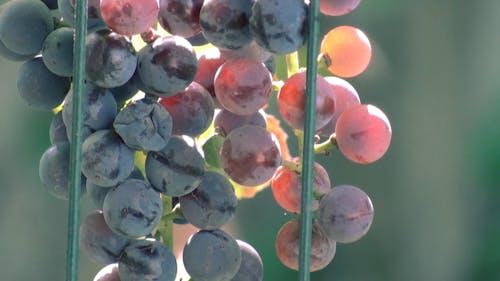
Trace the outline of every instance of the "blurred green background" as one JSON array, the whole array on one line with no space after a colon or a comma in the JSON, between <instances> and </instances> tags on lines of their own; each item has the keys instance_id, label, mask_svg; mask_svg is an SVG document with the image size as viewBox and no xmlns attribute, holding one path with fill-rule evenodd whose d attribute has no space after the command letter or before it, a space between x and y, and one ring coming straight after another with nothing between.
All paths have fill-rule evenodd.
<instances>
[{"instance_id":1,"label":"blurred green background","mask_svg":"<svg viewBox=\"0 0 500 281\"><path fill-rule=\"evenodd\" d=\"M370 232L361 240L353 244L338 245L336 258L325 270L312 274L312 280L379 281L452 281L479 281L500 280L500 170L500 82L500 16L500 1L431 0L411 1L381 0L364 2L350 15L323 21L323 33L335 25L347 24L357 26L366 32L374 49L373 60L368 70L357 78L348 80L357 88L363 102L377 105L386 112L391 122L393 133L392 144L386 156L374 164L363 166L353 164L340 155L317 158L322 163L328 163L333 184L351 184L361 187L371 196L375 207L375 218ZM0 58L0 185L0 280L65 280L65 260L67 203L53 198L42 189L38 176L38 160L49 144L48 130L52 114L30 110L16 92L16 75L19 65ZM237 237L254 245L264 258L266 281L280 281L297 280L297 274L281 265L274 254L274 238L280 226L291 218L273 202L271 193L268 189L251 200L242 200L231 225L239 229ZM91 280L100 267L82 256L80 267L80 280ZM88 202L83 199L83 215L90 211Z\"/></svg>"}]
</instances>

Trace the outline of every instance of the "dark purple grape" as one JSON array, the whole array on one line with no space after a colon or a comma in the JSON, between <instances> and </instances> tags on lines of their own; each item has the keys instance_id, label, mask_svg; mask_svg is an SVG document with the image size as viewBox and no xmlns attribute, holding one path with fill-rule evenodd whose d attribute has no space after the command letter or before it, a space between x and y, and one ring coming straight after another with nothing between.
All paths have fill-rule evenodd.
<instances>
[{"instance_id":1,"label":"dark purple grape","mask_svg":"<svg viewBox=\"0 0 500 281\"><path fill-rule=\"evenodd\" d=\"M85 132L85 137L98 130L111 128L114 119L117 113L117 105L113 96L109 90L98 87L86 81L82 100L83 98L83 124ZM70 90L66 96L62 113L62 117L67 130L68 138L69 140L71 138L72 126L73 90Z\"/></svg>"},{"instance_id":2,"label":"dark purple grape","mask_svg":"<svg viewBox=\"0 0 500 281\"><path fill-rule=\"evenodd\" d=\"M241 263L241 251L235 239L223 231L218 230L208 231L203 230L196 233L191 236L184 247L183 254L183 260L185 269L194 280L199 281L230 280L237 272Z\"/></svg>"},{"instance_id":3,"label":"dark purple grape","mask_svg":"<svg viewBox=\"0 0 500 281\"><path fill-rule=\"evenodd\" d=\"M224 170L231 179L240 184L248 186L255 186L264 183L270 179L281 163L281 155L277 144L273 137L266 129L259 126L251 125L246 125L232 131L225 139L221 149L221 163Z\"/></svg>"},{"instance_id":4,"label":"dark purple grape","mask_svg":"<svg viewBox=\"0 0 500 281\"><path fill-rule=\"evenodd\" d=\"M21 97L31 107L35 109L48 111L60 105L69 91L71 82L69 78L55 75L45 66L41 57L36 57L23 63L19 70L17 80L17 88Z\"/></svg>"},{"instance_id":5,"label":"dark purple grape","mask_svg":"<svg viewBox=\"0 0 500 281\"><path fill-rule=\"evenodd\" d=\"M143 180L135 179L127 179L127 180L109 191L104 199L103 210L104 218L108 226L115 232L121 235L132 238L137 238L148 235L158 224L161 218L163 211L163 204L159 193Z\"/></svg>"},{"instance_id":6,"label":"dark purple grape","mask_svg":"<svg viewBox=\"0 0 500 281\"><path fill-rule=\"evenodd\" d=\"M53 145L44 152L39 163L39 174L41 182L47 191L52 195L57 198L65 200L69 199L69 191L68 187L69 183L69 170L70 148L69 143L65 142L61 142ZM85 179L82 175L81 184L81 191L85 192Z\"/></svg>"},{"instance_id":7,"label":"dark purple grape","mask_svg":"<svg viewBox=\"0 0 500 281\"><path fill-rule=\"evenodd\" d=\"M154 100L146 98L130 103L117 114L113 125L115 130L121 137L128 146L136 150L153 151L157 151L163 149L167 144L170 138L172 131L172 118L168 111L160 104Z\"/></svg>"},{"instance_id":8,"label":"dark purple grape","mask_svg":"<svg viewBox=\"0 0 500 281\"><path fill-rule=\"evenodd\" d=\"M193 81L186 89L172 96L165 98L161 98L159 102L165 107L172 117L173 125L172 133L176 135L187 135L191 137L196 137L202 134L210 125L213 119L215 108L212 98L209 92L199 84Z\"/></svg>"},{"instance_id":9,"label":"dark purple grape","mask_svg":"<svg viewBox=\"0 0 500 281\"><path fill-rule=\"evenodd\" d=\"M43 44L42 53L42 58L44 63L50 71L57 75L67 77L73 76L73 64L74 28L63 27L55 30L48 35Z\"/></svg>"},{"instance_id":10,"label":"dark purple grape","mask_svg":"<svg viewBox=\"0 0 500 281\"><path fill-rule=\"evenodd\" d=\"M145 165L146 176L153 187L168 196L181 196L189 193L195 189L200 183L204 172L204 161L201 155L195 148L191 147L180 137L172 136L166 147L159 151L155 152L148 152Z\"/></svg>"},{"instance_id":11,"label":"dark purple grape","mask_svg":"<svg viewBox=\"0 0 500 281\"><path fill-rule=\"evenodd\" d=\"M11 0L4 4L0 11L0 40L5 46L8 49L14 53L21 55L35 55L41 51L43 42L49 33L53 31L54 27L54 23L49 9L42 1L36 0Z\"/></svg>"},{"instance_id":12,"label":"dark purple grape","mask_svg":"<svg viewBox=\"0 0 500 281\"><path fill-rule=\"evenodd\" d=\"M329 237L334 240L341 243L349 243L357 241L367 233L372 223L374 210L370 197L363 191L356 187L348 185L336 186L321 199L319 209L319 222Z\"/></svg>"},{"instance_id":13,"label":"dark purple grape","mask_svg":"<svg viewBox=\"0 0 500 281\"><path fill-rule=\"evenodd\" d=\"M137 64L137 60L136 53L130 41L125 36L117 34L104 29L88 34L86 40L86 75L88 80L101 87L108 88L118 87L124 84L131 78L135 71Z\"/></svg>"},{"instance_id":14,"label":"dark purple grape","mask_svg":"<svg viewBox=\"0 0 500 281\"><path fill-rule=\"evenodd\" d=\"M230 281L263 281L263 263L261 258L259 254L251 245L244 241L236 240L241 251L241 263L239 269L237 273Z\"/></svg>"},{"instance_id":15,"label":"dark purple grape","mask_svg":"<svg viewBox=\"0 0 500 281\"><path fill-rule=\"evenodd\" d=\"M51 122L49 132L50 140L51 144L53 144L61 142L69 142L67 135L66 128L63 121L62 115L62 111L60 111L56 114L55 114Z\"/></svg>"},{"instance_id":16,"label":"dark purple grape","mask_svg":"<svg viewBox=\"0 0 500 281\"><path fill-rule=\"evenodd\" d=\"M227 178L216 172L211 172L207 171L204 175L201 182L197 188L190 193L179 198L182 212L185 218L193 225L198 228L209 230L220 228L232 218L236 208L237 200L234 189L232 185Z\"/></svg>"},{"instance_id":17,"label":"dark purple grape","mask_svg":"<svg viewBox=\"0 0 500 281\"><path fill-rule=\"evenodd\" d=\"M220 67L215 76L214 85L215 93L218 100L225 109L240 115L249 115L256 112L267 104L272 90L272 76L262 62L248 59L237 59L227 61Z\"/></svg>"},{"instance_id":18,"label":"dark purple grape","mask_svg":"<svg viewBox=\"0 0 500 281\"><path fill-rule=\"evenodd\" d=\"M195 35L199 33L201 29L200 28L199 18L202 5L204 1L202 0L160 0L160 8L158 16L158 21L163 28L171 34L187 38Z\"/></svg>"},{"instance_id":19,"label":"dark purple grape","mask_svg":"<svg viewBox=\"0 0 500 281\"><path fill-rule=\"evenodd\" d=\"M193 80L196 74L197 68L197 59L194 51L190 43L184 38L177 36L159 37L157 40L141 49L138 54L138 73L142 82L147 88L152 90L152 92L147 91L147 93L154 94L163 97L169 96L181 91L189 85Z\"/></svg>"},{"instance_id":20,"label":"dark purple grape","mask_svg":"<svg viewBox=\"0 0 500 281\"><path fill-rule=\"evenodd\" d=\"M121 281L174 281L177 274L177 263L174 255L163 243L150 239L146 239L144 240L137 240L131 243L125 250L119 262L119 275Z\"/></svg>"},{"instance_id":21,"label":"dark purple grape","mask_svg":"<svg viewBox=\"0 0 500 281\"><path fill-rule=\"evenodd\" d=\"M135 96L138 93L139 89L134 79L135 73L134 74L134 75L131 79L121 86L107 89L111 92L115 99L117 104L118 108L122 108L128 100Z\"/></svg>"},{"instance_id":22,"label":"dark purple grape","mask_svg":"<svg viewBox=\"0 0 500 281\"><path fill-rule=\"evenodd\" d=\"M118 262L120 256L127 245L131 242L129 238L117 234L110 229L106 223L102 212L98 211L88 215L88 216L84 218L80 226L80 239L79 241L80 249L92 260L102 264L106 264Z\"/></svg>"},{"instance_id":23,"label":"dark purple grape","mask_svg":"<svg viewBox=\"0 0 500 281\"><path fill-rule=\"evenodd\" d=\"M253 39L250 32L249 21L253 0L241 0L237 1L223 0L212 0L204 2L200 12L200 24L203 34L208 41L219 48L230 49L237 49L249 43Z\"/></svg>"},{"instance_id":24,"label":"dark purple grape","mask_svg":"<svg viewBox=\"0 0 500 281\"><path fill-rule=\"evenodd\" d=\"M224 135L228 135L232 131L237 128L241 127L245 125L254 125L266 128L266 121L262 113L258 111L256 113L249 115L238 115L231 112L227 110L221 110L216 116L214 122L214 127L221 131Z\"/></svg>"},{"instance_id":25,"label":"dark purple grape","mask_svg":"<svg viewBox=\"0 0 500 281\"><path fill-rule=\"evenodd\" d=\"M110 187L119 184L129 177L134 168L134 151L126 145L114 131L110 130L101 130L92 134L84 140L82 147L82 172L89 180L98 185Z\"/></svg>"},{"instance_id":26,"label":"dark purple grape","mask_svg":"<svg viewBox=\"0 0 500 281\"><path fill-rule=\"evenodd\" d=\"M259 44L269 51L276 54L285 54L293 52L299 49L305 41L307 28L306 27L307 7L303 0L292 0L288 1L276 0L256 0L252 8L252 14L250 20L250 27L252 35L257 42Z\"/></svg>"},{"instance_id":27,"label":"dark purple grape","mask_svg":"<svg viewBox=\"0 0 500 281\"><path fill-rule=\"evenodd\" d=\"M198 67L196 75L194 81L200 84L209 91L216 107L220 108L221 106L217 99L215 95L214 86L214 79L218 69L226 61L221 56L219 49L215 48L209 48L204 51L199 55L198 60Z\"/></svg>"}]
</instances>

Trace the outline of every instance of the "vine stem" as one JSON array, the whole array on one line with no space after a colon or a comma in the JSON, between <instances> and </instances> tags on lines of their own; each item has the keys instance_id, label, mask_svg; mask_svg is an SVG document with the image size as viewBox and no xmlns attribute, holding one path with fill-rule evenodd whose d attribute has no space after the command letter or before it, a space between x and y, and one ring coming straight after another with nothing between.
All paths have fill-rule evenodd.
<instances>
[{"instance_id":1,"label":"vine stem","mask_svg":"<svg viewBox=\"0 0 500 281\"><path fill-rule=\"evenodd\" d=\"M332 134L329 138L329 139L322 143L321 143L314 145L314 153L316 154L320 154L329 155L331 151L332 150L338 148L338 145L336 139L336 134Z\"/></svg>"},{"instance_id":2,"label":"vine stem","mask_svg":"<svg viewBox=\"0 0 500 281\"><path fill-rule=\"evenodd\" d=\"M71 139L69 171L70 179L68 184L69 194L69 202L67 243L66 278L67 281L78 281L78 275L79 235L80 213L81 179L82 145L83 109L84 81L85 77L85 43L87 23L87 0L79 0L74 4L76 5L75 30L75 40L73 54L74 75L73 86L72 129Z\"/></svg>"},{"instance_id":3,"label":"vine stem","mask_svg":"<svg viewBox=\"0 0 500 281\"><path fill-rule=\"evenodd\" d=\"M314 160L314 142L316 115L316 91L317 61L319 42L319 0L311 0L308 12L308 25L310 29L308 33L307 43L307 58L306 89L305 114L303 146L302 171L301 215L300 218L301 225L300 234L299 262L299 281L310 281L310 255L311 247L312 225L313 172Z\"/></svg>"}]
</instances>

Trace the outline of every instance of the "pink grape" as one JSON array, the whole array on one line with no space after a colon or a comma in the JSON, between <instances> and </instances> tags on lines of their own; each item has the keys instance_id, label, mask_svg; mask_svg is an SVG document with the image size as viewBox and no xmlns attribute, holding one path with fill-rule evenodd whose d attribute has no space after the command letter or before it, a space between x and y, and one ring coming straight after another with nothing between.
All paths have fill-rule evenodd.
<instances>
[{"instance_id":1,"label":"pink grape","mask_svg":"<svg viewBox=\"0 0 500 281\"><path fill-rule=\"evenodd\" d=\"M323 77L330 84L334 92L335 96L335 111L332 119L328 123L328 124L321 128L318 132L320 135L329 136L335 132L335 126L338 119L342 112L351 107L360 104L360 99L358 94L356 90L350 83L343 79L333 76Z\"/></svg>"},{"instance_id":2,"label":"pink grape","mask_svg":"<svg viewBox=\"0 0 500 281\"><path fill-rule=\"evenodd\" d=\"M385 154L389 147L392 134L391 126L387 117L380 109L372 105L359 105L350 108L342 113L337 122L335 130L336 134L336 140L340 150L348 159L356 163L362 164L366 164L374 162L381 158Z\"/></svg>"},{"instance_id":3,"label":"pink grape","mask_svg":"<svg viewBox=\"0 0 500 281\"><path fill-rule=\"evenodd\" d=\"M154 24L157 19L159 10L159 4L158 0L101 0L100 6L103 19L107 26L117 33L128 36L141 33L147 31Z\"/></svg>"}]
</instances>

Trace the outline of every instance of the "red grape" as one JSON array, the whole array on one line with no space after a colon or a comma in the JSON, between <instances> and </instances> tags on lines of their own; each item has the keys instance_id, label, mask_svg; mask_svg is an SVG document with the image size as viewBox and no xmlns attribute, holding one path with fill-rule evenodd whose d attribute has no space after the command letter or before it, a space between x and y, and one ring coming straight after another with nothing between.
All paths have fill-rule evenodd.
<instances>
[{"instance_id":1,"label":"red grape","mask_svg":"<svg viewBox=\"0 0 500 281\"><path fill-rule=\"evenodd\" d=\"M154 24L157 19L159 10L159 5L158 0L101 0L100 6L103 19L107 26L117 33L124 35L132 35L141 33L146 31Z\"/></svg>"},{"instance_id":2,"label":"red grape","mask_svg":"<svg viewBox=\"0 0 500 281\"><path fill-rule=\"evenodd\" d=\"M272 178L271 185L273 195L277 203L284 209L290 212L297 213L301 213L301 181L300 177L297 173L282 166L280 166ZM315 162L314 167L313 192L315 196L320 197L331 190L330 181L327 171L320 164ZM312 203L312 211L318 210L319 205L319 201L315 198ZM294 161L298 161L298 159L294 159Z\"/></svg>"},{"instance_id":3,"label":"red grape","mask_svg":"<svg viewBox=\"0 0 500 281\"><path fill-rule=\"evenodd\" d=\"M381 158L385 154L389 147L391 139L392 133L391 127L388 119L384 113L378 108L372 105L359 105L350 108L342 113L337 122L335 130L336 134L336 138L340 151L349 159L354 162L362 164L366 164L374 162Z\"/></svg>"},{"instance_id":4,"label":"red grape","mask_svg":"<svg viewBox=\"0 0 500 281\"><path fill-rule=\"evenodd\" d=\"M270 95L272 91L272 80L271 75L263 63L258 61L246 59L237 59L227 61L220 67L216 74L214 83L215 91L218 100L224 108L238 115L249 115L256 112L267 104Z\"/></svg>"},{"instance_id":5,"label":"red grape","mask_svg":"<svg viewBox=\"0 0 500 281\"><path fill-rule=\"evenodd\" d=\"M292 127L296 129L303 130L304 122L306 87L306 72L298 72L287 79L279 92L277 102L279 111L285 122ZM317 83L316 98L316 130L326 125L333 117L335 110L335 96L331 86L325 79L320 76L317 76L316 85Z\"/></svg>"},{"instance_id":6,"label":"red grape","mask_svg":"<svg viewBox=\"0 0 500 281\"><path fill-rule=\"evenodd\" d=\"M277 235L275 244L278 257L283 264L291 269L298 270L299 256L300 227L300 223L299 219L293 219L282 226ZM316 220L314 220L312 226L312 231L310 255L310 271L317 271L326 267L334 258L336 250L336 243L334 240L330 240Z\"/></svg>"}]
</instances>

